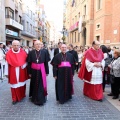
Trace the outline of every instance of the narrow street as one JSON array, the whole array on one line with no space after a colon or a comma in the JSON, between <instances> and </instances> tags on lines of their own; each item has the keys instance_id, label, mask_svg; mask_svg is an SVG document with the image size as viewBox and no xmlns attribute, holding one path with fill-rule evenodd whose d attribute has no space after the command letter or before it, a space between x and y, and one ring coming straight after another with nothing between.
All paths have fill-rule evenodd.
<instances>
[{"instance_id":1,"label":"narrow street","mask_svg":"<svg viewBox=\"0 0 120 120\"><path fill-rule=\"evenodd\" d=\"M55 98L55 94L54 85L55 81L52 76L52 68L50 64L50 73L48 77L47 76L48 94L47 101L45 105L43 106L37 106L31 103L28 96L29 92L29 81L28 79L27 85L26 98L20 102L15 105L12 105L11 100L10 86L8 85L7 80L4 80L4 82L0 83L0 120L120 120L120 116L119 112L111 103L106 100L108 99L104 99L103 102L100 102L92 100L82 94L82 88L83 82L78 79L77 74L75 74L74 79L74 85L75 93L72 100L62 105L57 103Z\"/></svg>"}]
</instances>

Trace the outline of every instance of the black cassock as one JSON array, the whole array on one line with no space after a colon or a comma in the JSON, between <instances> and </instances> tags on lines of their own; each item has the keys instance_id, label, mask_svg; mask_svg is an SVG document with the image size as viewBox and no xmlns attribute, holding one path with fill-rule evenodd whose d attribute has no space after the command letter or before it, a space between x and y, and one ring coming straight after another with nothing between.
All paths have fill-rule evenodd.
<instances>
[{"instance_id":1,"label":"black cassock","mask_svg":"<svg viewBox=\"0 0 120 120\"><path fill-rule=\"evenodd\" d=\"M75 60L73 56L74 55L69 54L71 53L62 54L64 53L59 53L52 59L51 63L53 66L53 74L54 78L56 75L57 77L55 84L56 96L56 100L63 104L65 102L72 98L73 90L73 78L74 72ZM71 65L71 67L58 67L61 63L62 62L69 62Z\"/></svg>"},{"instance_id":2,"label":"black cassock","mask_svg":"<svg viewBox=\"0 0 120 120\"><path fill-rule=\"evenodd\" d=\"M32 102L36 104L41 105L45 103L46 101L47 91L44 90L42 75L41 70L36 70L31 68L31 64L34 63L39 64L44 63L46 74L49 74L48 60L46 52L43 50L38 51L34 50L33 50L29 52L27 60L28 64L28 73L31 74L30 88L29 93L29 97L31 97ZM37 63L37 59L39 60Z\"/></svg>"}]
</instances>

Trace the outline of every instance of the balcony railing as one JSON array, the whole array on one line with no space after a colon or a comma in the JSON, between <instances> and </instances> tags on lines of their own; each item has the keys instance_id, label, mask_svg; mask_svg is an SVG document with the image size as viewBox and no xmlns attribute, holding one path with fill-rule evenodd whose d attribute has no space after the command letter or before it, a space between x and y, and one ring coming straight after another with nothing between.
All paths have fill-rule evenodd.
<instances>
[{"instance_id":1,"label":"balcony railing","mask_svg":"<svg viewBox=\"0 0 120 120\"><path fill-rule=\"evenodd\" d=\"M19 20L15 19L16 22L19 22L17 21Z\"/></svg>"},{"instance_id":2,"label":"balcony railing","mask_svg":"<svg viewBox=\"0 0 120 120\"><path fill-rule=\"evenodd\" d=\"M10 18L14 20L14 17L9 15L5 15L5 18Z\"/></svg>"}]
</instances>

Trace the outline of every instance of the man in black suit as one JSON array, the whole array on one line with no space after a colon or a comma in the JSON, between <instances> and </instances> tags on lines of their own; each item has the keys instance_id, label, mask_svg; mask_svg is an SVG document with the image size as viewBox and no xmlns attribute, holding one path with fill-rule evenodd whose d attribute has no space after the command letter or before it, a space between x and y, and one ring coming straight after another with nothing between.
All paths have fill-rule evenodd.
<instances>
[{"instance_id":1,"label":"man in black suit","mask_svg":"<svg viewBox=\"0 0 120 120\"><path fill-rule=\"evenodd\" d=\"M62 43L63 42L59 42L58 44L58 48L55 48L54 51L54 56L62 51L60 50Z\"/></svg>"},{"instance_id":2,"label":"man in black suit","mask_svg":"<svg viewBox=\"0 0 120 120\"><path fill-rule=\"evenodd\" d=\"M78 65L78 56L77 52L73 49L73 45L71 44L69 44L69 51L68 52L72 54L76 62L76 66ZM76 67L75 68L76 71Z\"/></svg>"}]
</instances>

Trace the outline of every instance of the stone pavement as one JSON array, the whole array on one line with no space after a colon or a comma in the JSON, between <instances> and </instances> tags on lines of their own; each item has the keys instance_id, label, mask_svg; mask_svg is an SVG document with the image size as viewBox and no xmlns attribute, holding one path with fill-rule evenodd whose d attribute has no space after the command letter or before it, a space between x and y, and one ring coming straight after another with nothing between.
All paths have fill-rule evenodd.
<instances>
[{"instance_id":1,"label":"stone pavement","mask_svg":"<svg viewBox=\"0 0 120 120\"><path fill-rule=\"evenodd\" d=\"M0 83L0 120L120 120L120 114L119 110L114 107L106 98L108 96L105 96L105 99L101 102L95 101L90 99L82 94L82 88L83 82L78 79L77 74L74 77L74 83L75 93L72 100L62 105L57 103L55 99L54 81L55 81L52 76L52 69L50 66L50 74L47 78L48 90L48 95L46 104L43 106L39 106L32 104L29 100L28 94L29 88L29 82L28 80L27 85L26 98L25 98L20 102L15 105L12 105L11 102L11 97L10 88L7 82L7 80L4 80L3 83ZM109 90L107 86L107 89L105 90ZM105 93L110 92L108 91Z\"/></svg>"}]
</instances>

